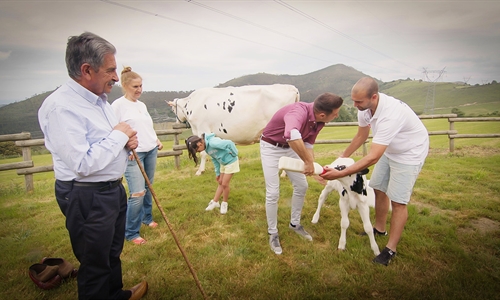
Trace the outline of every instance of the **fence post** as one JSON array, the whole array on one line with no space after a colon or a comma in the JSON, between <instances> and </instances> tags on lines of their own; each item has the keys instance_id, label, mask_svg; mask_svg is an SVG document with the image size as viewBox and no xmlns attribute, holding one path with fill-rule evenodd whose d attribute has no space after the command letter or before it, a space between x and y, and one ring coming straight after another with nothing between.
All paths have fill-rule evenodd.
<instances>
[{"instance_id":1,"label":"fence post","mask_svg":"<svg viewBox=\"0 0 500 300\"><path fill-rule=\"evenodd\" d=\"M449 150L450 152L454 152L454 138L449 134L448 133L449 141ZM452 131L454 130L454 121L449 118L448 117L449 125L449 130Z\"/></svg>"},{"instance_id":2,"label":"fence post","mask_svg":"<svg viewBox=\"0 0 500 300\"><path fill-rule=\"evenodd\" d=\"M175 164L176 169L179 170L180 168L180 156L176 155L174 158ZM174 134L174 145L179 145L179 134Z\"/></svg>"},{"instance_id":3,"label":"fence post","mask_svg":"<svg viewBox=\"0 0 500 300\"><path fill-rule=\"evenodd\" d=\"M26 191L31 192L35 189L34 188L33 174L25 174L25 187ZM32 161L31 148L31 146L29 145L27 146L23 146L21 147L22 149L23 160L26 161ZM31 137L31 133L29 133L30 139Z\"/></svg>"}]
</instances>

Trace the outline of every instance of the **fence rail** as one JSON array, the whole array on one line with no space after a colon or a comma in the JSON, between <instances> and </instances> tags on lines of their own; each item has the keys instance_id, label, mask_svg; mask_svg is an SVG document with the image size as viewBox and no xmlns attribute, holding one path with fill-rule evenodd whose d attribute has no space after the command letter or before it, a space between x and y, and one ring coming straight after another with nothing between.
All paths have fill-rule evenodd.
<instances>
[{"instance_id":1,"label":"fence rail","mask_svg":"<svg viewBox=\"0 0 500 300\"><path fill-rule=\"evenodd\" d=\"M455 133L449 135L449 151L452 152L454 151L454 143L455 139L460 138L493 138L500 137L500 134L459 134L455 132ZM459 118L455 117L449 117L448 120L450 124L450 131L454 130L454 126L455 122L481 122L500 121L500 117L487 117L465 118Z\"/></svg>"},{"instance_id":2,"label":"fence rail","mask_svg":"<svg viewBox=\"0 0 500 300\"><path fill-rule=\"evenodd\" d=\"M21 147L24 161L5 164L0 164L0 171L12 170L16 170L17 174L25 177L25 183L26 191L33 191L33 174L37 173L53 171L53 165L35 167L31 155L31 147L38 146L44 146L44 139L31 139L31 133L25 132L16 134L0 135L0 142L14 141L16 146ZM440 115L423 115L418 117L421 119L448 119L449 125L449 130L429 131L428 135L447 135L449 140L449 151L454 152L454 139L463 138L500 138L500 133L486 134L459 134L454 128L455 122L499 122L500 118L496 117L466 118L457 118L457 114L442 114ZM173 146L171 151L158 151L158 157L165 157L174 156L176 169L180 168L180 157L186 148L185 144L179 144L179 136L184 130L189 129L183 124L174 124L172 129L160 130L156 130L157 136L170 135L174 136ZM332 140L317 140L315 144L337 144L350 143L353 139L336 139ZM358 126L358 122L333 122L325 125L326 127L349 126ZM363 155L367 155L367 140L363 145ZM370 134L369 139L373 138Z\"/></svg>"},{"instance_id":3,"label":"fence rail","mask_svg":"<svg viewBox=\"0 0 500 300\"><path fill-rule=\"evenodd\" d=\"M41 166L34 166L31 155L31 147L40 146L44 146L44 139L31 139L31 134L28 132L21 132L23 133L16 134L0 135L0 142L13 141L15 145L21 148L23 157L23 161L19 162L4 164L0 164L0 171L12 170L16 170L17 175L21 175L25 177L25 188L28 192L33 191L34 187L33 178L33 174L53 171L53 165ZM180 157L183 153L182 149L174 149L171 151L158 151L158 157L163 157L174 156L175 165L177 169L180 168ZM168 129L166 130L156 130L156 134L159 136L168 135L174 135L174 148L179 147L179 140L178 136L183 133L183 129Z\"/></svg>"}]
</instances>

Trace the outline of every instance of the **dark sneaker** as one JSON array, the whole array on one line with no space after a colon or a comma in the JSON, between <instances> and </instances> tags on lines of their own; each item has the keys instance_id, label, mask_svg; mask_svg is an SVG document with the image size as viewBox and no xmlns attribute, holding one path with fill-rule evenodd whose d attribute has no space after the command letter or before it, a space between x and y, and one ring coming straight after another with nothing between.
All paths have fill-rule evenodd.
<instances>
[{"instance_id":1,"label":"dark sneaker","mask_svg":"<svg viewBox=\"0 0 500 300\"><path fill-rule=\"evenodd\" d=\"M387 231L381 232L379 231L375 228L373 228L374 237L375 236L387 236ZM363 231L364 232L359 233L359 235L364 236L368 235L367 234L367 233Z\"/></svg>"},{"instance_id":2,"label":"dark sneaker","mask_svg":"<svg viewBox=\"0 0 500 300\"><path fill-rule=\"evenodd\" d=\"M374 263L378 263L386 266L390 263L391 259L396 256L396 252L395 252L390 249L389 248L385 247L378 256L376 256L373 260Z\"/></svg>"},{"instance_id":3,"label":"dark sneaker","mask_svg":"<svg viewBox=\"0 0 500 300\"><path fill-rule=\"evenodd\" d=\"M271 248L274 253L278 255L282 254L282 249L280 243L278 234L277 233L275 234L270 234L269 237L269 243Z\"/></svg>"}]
</instances>

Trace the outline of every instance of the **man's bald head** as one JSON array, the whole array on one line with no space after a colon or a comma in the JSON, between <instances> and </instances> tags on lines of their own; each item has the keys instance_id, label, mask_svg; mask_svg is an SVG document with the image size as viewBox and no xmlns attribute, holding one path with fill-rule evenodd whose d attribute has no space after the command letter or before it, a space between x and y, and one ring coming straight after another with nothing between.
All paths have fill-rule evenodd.
<instances>
[{"instance_id":1,"label":"man's bald head","mask_svg":"<svg viewBox=\"0 0 500 300\"><path fill-rule=\"evenodd\" d=\"M378 85L376 81L373 78L369 77L364 77L360 79L359 79L353 87L351 93L351 95L357 95L363 97L371 98L373 94L378 94Z\"/></svg>"}]
</instances>

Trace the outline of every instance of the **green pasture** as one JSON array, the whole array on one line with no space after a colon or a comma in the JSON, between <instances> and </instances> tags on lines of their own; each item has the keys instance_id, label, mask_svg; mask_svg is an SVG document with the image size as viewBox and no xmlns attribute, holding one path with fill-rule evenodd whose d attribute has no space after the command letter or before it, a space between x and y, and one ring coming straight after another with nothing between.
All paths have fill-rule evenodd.
<instances>
[{"instance_id":1,"label":"green pasture","mask_svg":"<svg viewBox=\"0 0 500 300\"><path fill-rule=\"evenodd\" d=\"M491 102L489 103L478 103L459 105L450 106L436 107L434 109L434 114L447 114L452 113L452 108L457 108L462 111L466 111L466 117L479 116L485 116L492 113L497 112L497 116L500 110L500 106L498 102Z\"/></svg>"},{"instance_id":2,"label":"green pasture","mask_svg":"<svg viewBox=\"0 0 500 300\"><path fill-rule=\"evenodd\" d=\"M232 180L228 214L222 215L216 210L209 212L204 211L216 188L213 166L209 161L205 174L196 177L194 163L182 155L180 169L175 169L173 157L165 157L158 160L154 191L207 295L214 299L499 299L500 281L500 139L456 139L454 153L448 153L448 137L432 135L430 154L415 187L408 209L409 217L396 257L388 267L372 264L373 255L367 237L359 236L362 226L358 212L350 212L350 226L347 233L347 250L337 250L340 227L339 195L331 194L325 204L318 224L310 223L323 187L311 177L302 216L302 224L313 236L313 242L308 242L289 230L291 185L287 178L281 178L281 195L279 211L279 226L283 255L277 256L269 249L265 211L265 190L260 161L258 145L240 146L241 171ZM1 171L0 176L0 278L0 299L77 299L76 280L71 280L50 291L40 290L28 277L28 267L46 257L62 257L78 266L71 249L64 218L54 200L54 172L34 174L35 188L31 193L24 192L24 179L13 171ZM159 225L156 229L143 227L140 232L149 242L141 247L126 241L122 255L123 279L127 288L145 279L149 282L149 290L144 299L203 299L201 294L160 212L155 205L154 216ZM499 122L455 123L458 133L500 133ZM347 145L315 145L316 162L327 164L334 160ZM348 139L354 135L357 127L327 127L317 139ZM429 131L449 129L446 120L423 120ZM51 165L50 154L33 155L34 166ZM377 237L377 243L382 250L388 237ZM19 158L0 159L0 164L23 160ZM171 149L172 141L165 140L165 149ZM363 153L358 149L353 158L360 159Z\"/></svg>"}]
</instances>

